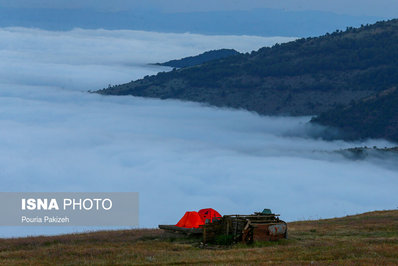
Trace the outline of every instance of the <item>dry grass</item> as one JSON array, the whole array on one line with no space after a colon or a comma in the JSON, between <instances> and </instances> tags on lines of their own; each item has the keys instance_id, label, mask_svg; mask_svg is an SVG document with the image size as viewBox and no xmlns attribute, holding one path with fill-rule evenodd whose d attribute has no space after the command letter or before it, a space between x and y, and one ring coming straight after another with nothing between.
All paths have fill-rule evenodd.
<instances>
[{"instance_id":1,"label":"dry grass","mask_svg":"<svg viewBox=\"0 0 398 266\"><path fill-rule=\"evenodd\" d=\"M289 239L276 242L270 242L256 243L250 246L239 244L232 247L220 249L200 249L194 243L196 241L170 237L159 230L145 230L111 231L49 237L34 237L14 239L0 239L0 265L52 265L56 264L75 265L87 264L116 265L184 264L216 264L225 265L238 264L242 265L265 264L278 264L289 265L312 264L316 265L333 264L350 265L354 264L367 265L384 265L398 264L398 211L381 211L335 219L295 222L289 224Z\"/></svg>"}]
</instances>

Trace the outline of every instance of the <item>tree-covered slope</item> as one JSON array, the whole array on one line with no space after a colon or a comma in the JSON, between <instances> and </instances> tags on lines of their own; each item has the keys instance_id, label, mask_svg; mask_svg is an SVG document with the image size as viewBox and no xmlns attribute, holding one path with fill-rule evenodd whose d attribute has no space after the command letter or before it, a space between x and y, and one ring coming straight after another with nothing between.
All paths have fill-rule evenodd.
<instances>
[{"instance_id":1,"label":"tree-covered slope","mask_svg":"<svg viewBox=\"0 0 398 266\"><path fill-rule=\"evenodd\" d=\"M193 66L200 65L207 62L224 58L231 56L237 55L240 53L233 49L220 49L218 50L214 50L205 52L196 56L192 56L180 59L168 61L168 62L161 63L157 63L156 65L167 66L175 68L181 68Z\"/></svg>"},{"instance_id":2,"label":"tree-covered slope","mask_svg":"<svg viewBox=\"0 0 398 266\"><path fill-rule=\"evenodd\" d=\"M133 82L98 91L102 94L144 96L142 97L170 98L201 102L219 106L242 108L264 114L314 115L332 109L341 104L345 105L354 100L369 96L379 91L398 85L398 20L385 21L355 29L351 27L344 32L339 31L319 37L302 39L268 48L263 48L256 52L229 57L200 65L162 73Z\"/></svg>"},{"instance_id":3,"label":"tree-covered slope","mask_svg":"<svg viewBox=\"0 0 398 266\"><path fill-rule=\"evenodd\" d=\"M315 118L313 118L311 122L334 127L339 129L344 133L346 138L350 139L367 138L383 138L397 142L398 142L398 91L395 87L381 92L375 95L353 103L348 106L339 107L324 113Z\"/></svg>"}]
</instances>

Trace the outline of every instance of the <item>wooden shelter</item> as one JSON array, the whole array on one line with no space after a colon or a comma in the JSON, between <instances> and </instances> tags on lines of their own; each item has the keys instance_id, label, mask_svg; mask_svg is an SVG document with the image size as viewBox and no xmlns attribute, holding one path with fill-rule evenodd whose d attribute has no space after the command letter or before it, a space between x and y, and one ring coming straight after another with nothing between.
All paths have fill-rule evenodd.
<instances>
[{"instance_id":1,"label":"wooden shelter","mask_svg":"<svg viewBox=\"0 0 398 266\"><path fill-rule=\"evenodd\" d=\"M222 217L214 218L211 222L209 221L198 228L183 228L171 225L159 225L159 228L162 229L173 232L183 233L189 235L203 235L203 244L212 243L227 244L240 242L249 243L256 241L269 241L278 240L283 238L287 238L287 223L279 219L279 215L271 213L272 212L266 208L263 212L250 215L225 215Z\"/></svg>"},{"instance_id":2,"label":"wooden shelter","mask_svg":"<svg viewBox=\"0 0 398 266\"><path fill-rule=\"evenodd\" d=\"M212 242L216 242L223 238L225 239L225 242L239 242L250 243L254 241L265 241L276 240L284 238L287 238L287 223L278 218L279 215L271 214L256 213L252 215L226 215L221 219L205 225L203 227L203 243Z\"/></svg>"}]
</instances>

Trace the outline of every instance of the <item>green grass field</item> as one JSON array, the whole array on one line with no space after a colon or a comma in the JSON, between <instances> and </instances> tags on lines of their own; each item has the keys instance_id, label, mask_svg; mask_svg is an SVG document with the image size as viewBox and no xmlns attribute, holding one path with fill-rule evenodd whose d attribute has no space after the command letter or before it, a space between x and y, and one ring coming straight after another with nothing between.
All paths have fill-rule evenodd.
<instances>
[{"instance_id":1,"label":"green grass field","mask_svg":"<svg viewBox=\"0 0 398 266\"><path fill-rule=\"evenodd\" d=\"M0 265L50 265L59 264L70 265L93 264L110 265L114 264L125 265L153 265L166 264L175 265L210 264L229 265L233 264L244 265L262 264L305 265L337 264L346 265L358 264L363 265L385 265L398 264L398 211L380 211L341 218L322 220L293 222L288 224L289 239L275 242L259 242L248 246L241 244L228 247L212 246L205 248L200 248L197 240L173 237L155 229L119 231L111 231L44 237L34 237L0 240Z\"/></svg>"}]
</instances>

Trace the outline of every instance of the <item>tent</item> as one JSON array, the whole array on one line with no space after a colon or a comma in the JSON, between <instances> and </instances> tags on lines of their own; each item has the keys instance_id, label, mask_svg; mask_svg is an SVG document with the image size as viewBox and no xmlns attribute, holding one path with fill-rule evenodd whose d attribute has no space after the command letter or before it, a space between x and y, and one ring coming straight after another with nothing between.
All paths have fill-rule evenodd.
<instances>
[{"instance_id":1,"label":"tent","mask_svg":"<svg viewBox=\"0 0 398 266\"><path fill-rule=\"evenodd\" d=\"M186 212L185 214L176 225L177 227L190 228L199 228L199 226L204 224L204 220L199 216L198 212L194 211L190 211L192 212Z\"/></svg>"},{"instance_id":2,"label":"tent","mask_svg":"<svg viewBox=\"0 0 398 266\"><path fill-rule=\"evenodd\" d=\"M203 222L206 222L206 220L209 220L209 222L213 222L213 219L216 218L221 218L222 216L215 210L211 208L206 208L208 209L201 209L198 213L201 218L202 218Z\"/></svg>"}]
</instances>

